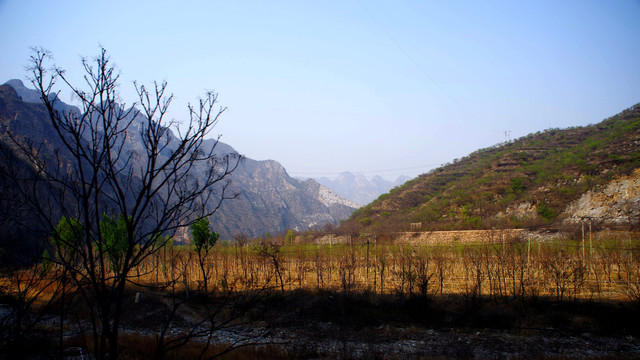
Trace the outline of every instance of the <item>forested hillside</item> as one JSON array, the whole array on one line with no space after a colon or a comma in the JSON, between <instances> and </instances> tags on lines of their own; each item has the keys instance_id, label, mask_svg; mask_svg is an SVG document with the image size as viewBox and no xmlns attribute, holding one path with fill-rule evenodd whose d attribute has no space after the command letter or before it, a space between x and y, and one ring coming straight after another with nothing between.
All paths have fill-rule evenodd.
<instances>
[{"instance_id":1,"label":"forested hillside","mask_svg":"<svg viewBox=\"0 0 640 360\"><path fill-rule=\"evenodd\" d=\"M632 176L633 170L640 167L640 103L595 125L562 129L549 129L525 136L510 142L483 149L424 174L381 196L374 202L356 212L342 226L376 232L381 231L434 230L524 227L556 224L572 215L564 212L568 205L577 200L590 189L597 189L620 177ZM606 219L593 219L601 222L606 224ZM630 219L630 224L638 220Z\"/></svg>"}]
</instances>

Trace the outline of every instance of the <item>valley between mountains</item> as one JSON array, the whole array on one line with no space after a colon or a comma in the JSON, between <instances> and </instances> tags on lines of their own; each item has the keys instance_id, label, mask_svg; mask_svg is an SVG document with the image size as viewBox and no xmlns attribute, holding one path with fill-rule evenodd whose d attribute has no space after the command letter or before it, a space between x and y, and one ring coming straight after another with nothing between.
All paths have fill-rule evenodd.
<instances>
[{"instance_id":1,"label":"valley between mountains","mask_svg":"<svg viewBox=\"0 0 640 360\"><path fill-rule=\"evenodd\" d=\"M595 125L565 129L550 129L478 151L412 179L400 177L394 183L375 176L370 180L360 174L342 173L337 178L299 179L291 177L277 161L244 158L231 176L229 190L237 197L224 203L211 219L213 228L227 241L238 235L253 237L280 234L292 229L300 233L310 230L320 230L328 223L333 227L344 221L343 228L359 228L358 232L400 232L414 230L441 230L542 227L574 224L588 218L594 225L637 225L640 212L640 198L638 192L638 169L640 165L640 106L636 105ZM11 80L2 86L0 114L3 143L7 143L7 133L15 134L34 143L47 144L53 134L36 91L25 87L21 80ZM236 150L224 143L216 143L218 152L238 155ZM75 109L59 101L61 109ZM188 232L182 230L177 236L188 237ZM130 149L140 148L140 144L130 143Z\"/></svg>"},{"instance_id":2,"label":"valley between mountains","mask_svg":"<svg viewBox=\"0 0 640 360\"><path fill-rule=\"evenodd\" d=\"M238 159L226 181L212 185L216 199L201 204L214 214L168 234L153 233L118 253L117 234L126 233L125 219L102 214L102 224L84 244L79 221L60 216L66 210L53 206L44 211L59 223L40 223L33 208L25 205L24 195L37 196L43 204L68 201L55 182L49 188L25 188L21 178L38 183L49 165L64 177L73 161L52 124L50 113L23 83L13 79L0 87L0 191L0 216L3 280L2 335L11 341L0 342L8 354L18 354L27 342L40 342L42 346L29 351L29 358L47 358L65 349L79 349L109 359L107 348L96 340L108 337L122 358L211 358L230 353L241 357L282 358L633 358L640 347L638 326L640 297L639 235L640 207L640 104L591 126L547 130L477 151L412 179L400 179L395 183L345 172L336 179L293 179L278 161L242 158L234 148L211 138L200 143L204 152L215 150L222 159ZM148 144L136 136L126 137L118 145L130 170ZM166 136L166 148L157 155L161 160L177 150L178 138L168 129L158 127ZM203 167L194 166L186 179L197 184L208 176ZM128 130L143 134L150 122L132 117ZM104 190L94 204L111 204L115 193ZM53 100L58 111L80 115L79 109ZM76 140L79 145L93 140L102 130L95 124L93 133ZM98 318L117 304L118 324L109 315ZM49 162L31 162L27 148ZM125 183L136 191L139 179L131 175ZM204 242L194 226L204 220ZM108 173L116 184L127 174ZM102 280L93 282L84 274L102 274ZM124 271L118 272L123 260L133 258ZM142 215L153 219L153 209ZM60 245L61 238L74 246ZM94 258L103 262L89 266Z\"/></svg>"}]
</instances>

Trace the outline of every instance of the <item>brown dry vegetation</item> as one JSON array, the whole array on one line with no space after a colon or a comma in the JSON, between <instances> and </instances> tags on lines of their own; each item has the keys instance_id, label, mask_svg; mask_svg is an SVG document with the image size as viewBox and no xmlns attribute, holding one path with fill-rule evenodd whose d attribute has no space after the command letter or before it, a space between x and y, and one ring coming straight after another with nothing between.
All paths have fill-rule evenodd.
<instances>
[{"instance_id":1,"label":"brown dry vegetation","mask_svg":"<svg viewBox=\"0 0 640 360\"><path fill-rule=\"evenodd\" d=\"M640 241L634 232L621 233L570 239L562 238L547 240L508 238L493 243L463 243L419 245L368 242L355 240L349 244L306 244L284 245L276 239L243 246L219 245L206 257L209 281L219 292L250 291L268 289L274 291L317 290L427 296L451 294L458 294L473 298L501 298L552 297L559 301L581 299L624 299L640 303ZM179 282L196 290L203 282L202 273L193 259L193 253L189 247L176 247L150 258L138 268L136 283L160 283Z\"/></svg>"},{"instance_id":2,"label":"brown dry vegetation","mask_svg":"<svg viewBox=\"0 0 640 360\"><path fill-rule=\"evenodd\" d=\"M497 243L454 243L443 245L428 245L363 242L353 241L347 244L284 244L284 238L261 239L245 245L217 244L205 259L210 292L203 291L203 274L190 246L168 246L151 256L131 273L121 352L121 358L148 358L154 355L172 359L209 358L225 352L226 344L199 340L197 333L182 346L172 349L170 333L158 346L157 329L193 329L192 325L209 313L197 306L204 304L220 304L215 324L251 326L300 326L308 322L341 324L339 328L382 326L389 323L417 326L461 328L534 329L557 327L572 331L619 335L637 334L636 322L640 305L640 243L637 232L598 233L593 236L539 240L531 238L507 238ZM30 339L39 332L56 334L56 317L62 305L67 307L64 346L88 346L87 333L72 334L87 314L81 302L72 300L76 289L60 285L60 271L53 265L40 264L30 269L13 272L1 282L5 303L23 304L21 329L24 337ZM283 358L312 356L309 352L274 345L249 346L227 356ZM233 346L274 341L250 336ZM176 317L169 327L162 321L168 310L176 309ZM188 299L193 302L178 308L175 299ZM136 292L143 294L141 304L133 304ZM64 287L67 299L60 299ZM227 316L238 309L244 309L233 316ZM292 314L300 318L291 321Z\"/></svg>"}]
</instances>

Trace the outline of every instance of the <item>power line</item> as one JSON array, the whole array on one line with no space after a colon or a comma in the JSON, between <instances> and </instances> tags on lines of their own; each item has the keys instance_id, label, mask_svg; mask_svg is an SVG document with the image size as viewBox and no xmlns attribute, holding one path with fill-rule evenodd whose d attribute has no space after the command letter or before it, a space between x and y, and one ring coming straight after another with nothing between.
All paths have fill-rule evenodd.
<instances>
[{"instance_id":1,"label":"power line","mask_svg":"<svg viewBox=\"0 0 640 360\"><path fill-rule=\"evenodd\" d=\"M373 170L351 171L315 171L309 172L289 171L287 172L291 174L306 175L322 175L324 174L329 175L333 175L340 174L345 172L349 172L357 174L362 173L380 173L400 171L414 170L419 169L430 168L441 165L439 164L428 164L426 165L417 166L411 167L400 168L386 169Z\"/></svg>"},{"instance_id":2,"label":"power line","mask_svg":"<svg viewBox=\"0 0 640 360\"><path fill-rule=\"evenodd\" d=\"M361 0L358 0L358 2L368 15L374 22L387 36L404 55L422 74L455 104L462 106L451 94L447 91L428 73L424 69L400 44L373 15L369 9L365 6ZM381 11L386 15L385 11L376 0L376 4Z\"/></svg>"}]
</instances>

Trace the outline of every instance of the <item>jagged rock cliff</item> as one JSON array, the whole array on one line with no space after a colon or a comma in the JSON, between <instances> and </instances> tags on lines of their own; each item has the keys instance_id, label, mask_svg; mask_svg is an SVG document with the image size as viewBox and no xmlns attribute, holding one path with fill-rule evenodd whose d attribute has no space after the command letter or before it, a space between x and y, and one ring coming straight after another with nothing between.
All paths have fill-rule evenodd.
<instances>
[{"instance_id":1,"label":"jagged rock cliff","mask_svg":"<svg viewBox=\"0 0 640 360\"><path fill-rule=\"evenodd\" d=\"M328 223L335 224L351 215L358 205L340 197L331 190L310 179L303 181L290 177L280 163L272 160L258 161L246 158L236 171L231 175L231 190L240 193L236 199L226 201L212 219L214 227L219 231L230 236L243 233L253 236L263 235L267 233L275 234L288 229L302 231L315 227L320 227Z\"/></svg>"}]
</instances>

